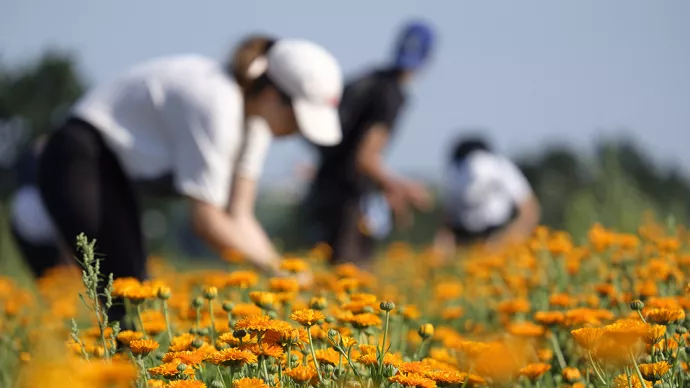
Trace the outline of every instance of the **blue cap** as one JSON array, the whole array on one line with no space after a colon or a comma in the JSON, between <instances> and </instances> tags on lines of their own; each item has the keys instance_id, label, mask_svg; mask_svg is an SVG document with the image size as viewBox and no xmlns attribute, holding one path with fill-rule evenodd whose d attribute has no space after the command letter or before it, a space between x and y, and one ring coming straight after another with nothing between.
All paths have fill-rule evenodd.
<instances>
[{"instance_id":1,"label":"blue cap","mask_svg":"<svg viewBox=\"0 0 690 388\"><path fill-rule=\"evenodd\" d=\"M431 28L426 24L419 22L414 22L405 26L400 35L395 50L395 56L394 61L397 68L407 70L413 70L418 68L424 64L429 57L432 49L434 38L434 34Z\"/></svg>"}]
</instances>

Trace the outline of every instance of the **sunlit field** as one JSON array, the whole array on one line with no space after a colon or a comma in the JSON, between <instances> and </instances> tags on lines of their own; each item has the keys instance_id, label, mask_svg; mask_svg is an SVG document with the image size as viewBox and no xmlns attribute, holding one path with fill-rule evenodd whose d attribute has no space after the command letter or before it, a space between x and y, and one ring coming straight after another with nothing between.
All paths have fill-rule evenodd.
<instances>
[{"instance_id":1,"label":"sunlit field","mask_svg":"<svg viewBox=\"0 0 690 388\"><path fill-rule=\"evenodd\" d=\"M183 269L158 256L150 259L151 280L141 283L133 279L111 279L100 273L89 242L82 240L82 270L60 268L38 282L35 293L8 277L0 278L1 387L350 387L675 387L689 387L686 310L690 305L686 290L690 252L685 228L647 222L639 226L637 234L622 234L593 225L585 242L575 244L568 233L540 228L529 242L497 254L466 249L453 260L445 260L431 249L417 250L403 243L388 245L370 274L349 265L327 267L328 247L318 246L308 253L287 257L281 264L294 277L264 278L243 264L237 255L227 254L225 270ZM122 327L107 320L107 309L120 305L128 311ZM314 282L302 287L296 277L303 271L314 271Z\"/></svg>"}]
</instances>

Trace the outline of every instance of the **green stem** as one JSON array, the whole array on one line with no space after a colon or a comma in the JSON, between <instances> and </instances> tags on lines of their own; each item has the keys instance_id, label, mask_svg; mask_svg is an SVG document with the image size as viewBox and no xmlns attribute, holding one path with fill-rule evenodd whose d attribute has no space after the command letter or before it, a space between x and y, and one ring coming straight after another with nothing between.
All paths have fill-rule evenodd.
<instances>
[{"instance_id":1,"label":"green stem","mask_svg":"<svg viewBox=\"0 0 690 388\"><path fill-rule=\"evenodd\" d=\"M647 323L646 319L645 319L640 310L636 310L637 312L637 313L641 319L644 323Z\"/></svg>"},{"instance_id":2,"label":"green stem","mask_svg":"<svg viewBox=\"0 0 690 388\"><path fill-rule=\"evenodd\" d=\"M136 310L137 320L139 327L140 332L142 332L144 338L148 338L144 328L144 326L141 314L141 304L137 303L136 306Z\"/></svg>"},{"instance_id":3,"label":"green stem","mask_svg":"<svg viewBox=\"0 0 690 388\"><path fill-rule=\"evenodd\" d=\"M287 349L287 368L288 370L292 369L291 360L291 346L288 346Z\"/></svg>"},{"instance_id":4,"label":"green stem","mask_svg":"<svg viewBox=\"0 0 690 388\"><path fill-rule=\"evenodd\" d=\"M221 382L225 388L227 385L224 380L223 376L222 371L220 368L220 365L217 365L217 369L219 377L220 377Z\"/></svg>"},{"instance_id":5,"label":"green stem","mask_svg":"<svg viewBox=\"0 0 690 388\"><path fill-rule=\"evenodd\" d=\"M211 342L212 346L216 347L216 343L215 338L216 338L215 327L215 321L214 312L213 301L209 299L208 304L209 302L209 306L210 322L211 322L210 327Z\"/></svg>"},{"instance_id":6,"label":"green stem","mask_svg":"<svg viewBox=\"0 0 690 388\"><path fill-rule=\"evenodd\" d=\"M147 371L144 365L142 356L140 354L137 358L142 371L142 375L144 380L144 386L147 387L148 387L148 382Z\"/></svg>"},{"instance_id":7,"label":"green stem","mask_svg":"<svg viewBox=\"0 0 690 388\"><path fill-rule=\"evenodd\" d=\"M259 359L264 376L264 379L267 384L270 384L268 372L264 356L260 356Z\"/></svg>"},{"instance_id":8,"label":"green stem","mask_svg":"<svg viewBox=\"0 0 690 388\"><path fill-rule=\"evenodd\" d=\"M591 351L588 350L588 356L590 363L596 374L599 379L604 386L608 385L606 381L599 370L594 361L591 354Z\"/></svg>"},{"instance_id":9,"label":"green stem","mask_svg":"<svg viewBox=\"0 0 690 388\"><path fill-rule=\"evenodd\" d=\"M380 353L379 368L379 372L382 376L383 373L384 367L383 361L385 357L386 349L386 343L389 326L390 311L386 311L385 318L385 323L383 337L383 342L381 346Z\"/></svg>"},{"instance_id":10,"label":"green stem","mask_svg":"<svg viewBox=\"0 0 690 388\"><path fill-rule=\"evenodd\" d=\"M633 388L632 384L631 379L630 371L628 367L625 368L625 373L626 375L628 388Z\"/></svg>"},{"instance_id":11,"label":"green stem","mask_svg":"<svg viewBox=\"0 0 690 388\"><path fill-rule=\"evenodd\" d=\"M643 386L645 381L642 375L637 362L634 355L631 350L631 352L629 354L633 362L634 367L640 383Z\"/></svg>"},{"instance_id":12,"label":"green stem","mask_svg":"<svg viewBox=\"0 0 690 388\"><path fill-rule=\"evenodd\" d=\"M557 338L554 332L551 332L550 338L561 370L565 369L567 366L561 349Z\"/></svg>"},{"instance_id":13,"label":"green stem","mask_svg":"<svg viewBox=\"0 0 690 388\"><path fill-rule=\"evenodd\" d=\"M404 319L403 318L403 322L401 326L401 332L400 347L399 351L404 355L407 347L407 326Z\"/></svg>"},{"instance_id":14,"label":"green stem","mask_svg":"<svg viewBox=\"0 0 690 388\"><path fill-rule=\"evenodd\" d=\"M162 306L165 320L166 324L167 333L168 339L168 343L171 344L172 342L173 337L172 330L169 317L168 305L166 300L162 300Z\"/></svg>"},{"instance_id":15,"label":"green stem","mask_svg":"<svg viewBox=\"0 0 690 388\"><path fill-rule=\"evenodd\" d=\"M316 369L319 381L322 381L322 378L318 362L316 358L313 342L311 331L309 329L311 328L307 328L306 332L307 331L309 342L311 352Z\"/></svg>"}]
</instances>

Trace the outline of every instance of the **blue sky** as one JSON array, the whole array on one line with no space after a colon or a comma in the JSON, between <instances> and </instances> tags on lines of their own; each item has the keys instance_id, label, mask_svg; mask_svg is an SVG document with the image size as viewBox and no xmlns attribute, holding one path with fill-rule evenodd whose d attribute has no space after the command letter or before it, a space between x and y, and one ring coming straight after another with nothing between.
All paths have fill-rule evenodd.
<instances>
[{"instance_id":1,"label":"blue sky","mask_svg":"<svg viewBox=\"0 0 690 388\"><path fill-rule=\"evenodd\" d=\"M67 48L77 53L83 70L92 83L109 78L129 65L159 55L196 52L223 59L234 42L246 33L265 31L285 36L311 39L331 49L349 75L386 61L397 27L410 18L422 18L434 23L439 33L439 44L434 61L410 89L413 96L389 155L390 164L398 170L431 176L438 175L447 151L448 141L468 128L484 128L499 148L512 156L551 143L569 143L587 150L597 137L627 133L643 144L663 162L679 164L690 172L690 25L690 2L683 0L618 0L424 1L399 0L301 1L230 1L128 0L112 1L66 0L3 0L0 4L0 59L18 65L49 47ZM296 163L311 159L299 140L289 140L273 146L266 168L266 180L287 177Z\"/></svg>"}]
</instances>

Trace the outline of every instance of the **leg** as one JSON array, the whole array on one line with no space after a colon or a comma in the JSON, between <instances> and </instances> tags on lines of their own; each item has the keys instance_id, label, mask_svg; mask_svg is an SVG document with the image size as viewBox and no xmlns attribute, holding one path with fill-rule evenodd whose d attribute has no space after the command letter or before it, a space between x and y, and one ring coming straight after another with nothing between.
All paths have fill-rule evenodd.
<instances>
[{"instance_id":1,"label":"leg","mask_svg":"<svg viewBox=\"0 0 690 388\"><path fill-rule=\"evenodd\" d=\"M352 263L361 266L369 266L371 263L374 242L372 238L363 234L360 227L361 215L359 204L359 199L347 201L336 213L338 216L335 221L332 246L333 250L332 264Z\"/></svg>"},{"instance_id":2,"label":"leg","mask_svg":"<svg viewBox=\"0 0 690 388\"><path fill-rule=\"evenodd\" d=\"M95 129L80 123L69 122L65 127L55 133L47 145L39 163L39 185L44 202L62 237L72 251L76 253L76 236L83 232L89 239L96 239L96 252L104 259L101 263L102 274L106 276L111 273L115 278L128 277L145 278L146 261L138 219L139 215L135 199L130 185L115 157L104 144ZM115 307L111 311L111 319L119 319L124 311Z\"/></svg>"}]
</instances>

